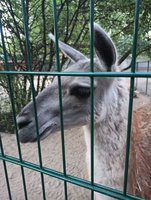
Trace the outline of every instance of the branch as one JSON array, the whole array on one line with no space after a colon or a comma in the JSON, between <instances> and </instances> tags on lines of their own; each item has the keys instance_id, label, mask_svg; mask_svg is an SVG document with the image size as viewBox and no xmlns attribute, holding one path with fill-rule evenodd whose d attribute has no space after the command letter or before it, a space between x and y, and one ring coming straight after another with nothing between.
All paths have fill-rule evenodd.
<instances>
[{"instance_id":1,"label":"branch","mask_svg":"<svg viewBox=\"0 0 151 200\"><path fill-rule=\"evenodd\" d=\"M127 53L126 51L123 56L118 60L118 65L119 65L130 55L131 51L131 49L129 49L128 51L127 49Z\"/></svg>"}]
</instances>

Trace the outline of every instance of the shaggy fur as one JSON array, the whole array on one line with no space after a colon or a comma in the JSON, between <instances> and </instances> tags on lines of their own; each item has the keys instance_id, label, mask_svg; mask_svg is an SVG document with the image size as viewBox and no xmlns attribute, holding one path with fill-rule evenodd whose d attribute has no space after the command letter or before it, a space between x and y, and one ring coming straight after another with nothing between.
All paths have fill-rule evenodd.
<instances>
[{"instance_id":1,"label":"shaggy fur","mask_svg":"<svg viewBox=\"0 0 151 200\"><path fill-rule=\"evenodd\" d=\"M95 182L114 188L122 190L123 186L124 176L125 150L127 129L128 92L128 88L124 78L94 77L94 158L94 168ZM64 121L64 128L67 129L77 126L84 126L85 138L87 149L86 159L87 159L88 172L90 172L90 112L90 77L75 77L65 76L61 77L62 93L62 101ZM42 91L36 98L38 121L40 138L44 139L46 137L51 133L60 130L60 113L59 106L58 81L57 76L51 85ZM94 24L94 46L97 56L94 60L94 71L119 71L116 65L117 55L115 46L111 39L99 25ZM27 105L26 105L18 116L19 137L21 142L32 142L37 139L33 103L31 102ZM74 62L68 69L64 70L68 72L74 71L79 72L86 72L90 71L90 60L80 52L61 42L59 42L59 48ZM100 194L95 194L96 200L109 200L112 198L103 196ZM50 34L50 38L55 41L54 35Z\"/></svg>"}]
</instances>

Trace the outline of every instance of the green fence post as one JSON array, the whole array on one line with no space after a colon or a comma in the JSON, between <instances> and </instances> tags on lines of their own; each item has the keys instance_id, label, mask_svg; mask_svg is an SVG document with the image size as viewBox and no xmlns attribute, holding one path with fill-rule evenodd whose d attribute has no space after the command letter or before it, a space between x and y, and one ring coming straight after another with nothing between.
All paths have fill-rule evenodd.
<instances>
[{"instance_id":1,"label":"green fence post","mask_svg":"<svg viewBox=\"0 0 151 200\"><path fill-rule=\"evenodd\" d=\"M28 23L28 16L26 12L26 5L24 0L21 0L22 10L23 20L24 24L25 38L26 44L27 60L27 65L28 71L32 71L32 61L30 53L30 42L29 38ZM30 76L30 81L32 92L33 107L34 111L35 122L37 137L38 154L39 156L39 163L41 168L43 167L42 160L41 148L39 134L38 121L37 112L35 96L35 90L34 85L33 76ZM42 172L41 175L41 180L43 196L43 199L46 200L45 187L44 180L44 176Z\"/></svg>"},{"instance_id":2,"label":"green fence post","mask_svg":"<svg viewBox=\"0 0 151 200\"><path fill-rule=\"evenodd\" d=\"M147 96L148 92L148 78L146 78L146 88L145 93ZM149 66L150 68L149 63L151 62L147 61L147 72L149 72Z\"/></svg>"},{"instance_id":3,"label":"green fence post","mask_svg":"<svg viewBox=\"0 0 151 200\"><path fill-rule=\"evenodd\" d=\"M3 50L4 56L5 69L8 73L7 76L7 82L9 90L9 96L11 103L11 105L13 113L13 119L15 126L16 137L18 149L19 159L20 157L20 162L23 162L21 149L19 141L18 131L16 119L16 112L14 96L13 89L11 82L11 78L9 73L9 69L8 60L6 52L7 52L6 50L4 38L2 25L1 16L0 14L0 32L2 43ZM22 166L21 165L21 170L23 185L25 198L26 200L28 199L27 194L26 183L25 179L24 170ZM3 155L4 157L4 152L2 148ZM2 140L1 142L1 148L2 146ZM10 193L9 186L8 188L8 189ZM7 175L6 176L7 178Z\"/></svg>"},{"instance_id":4,"label":"green fence post","mask_svg":"<svg viewBox=\"0 0 151 200\"><path fill-rule=\"evenodd\" d=\"M90 171L91 177L91 181L92 187L94 184L94 89L93 91L94 85L94 78L93 76L91 77L90 78L91 93L90 96L90 128L91 132L90 139L90 143L91 153L90 151L91 164L90 169L92 170ZM93 46L94 40L94 1L92 0L90 0L90 68L91 72L94 72L94 44ZM95 199L94 198L94 190L91 190L91 200Z\"/></svg>"},{"instance_id":5,"label":"green fence post","mask_svg":"<svg viewBox=\"0 0 151 200\"><path fill-rule=\"evenodd\" d=\"M64 132L63 114L62 107L62 98L61 81L61 76L58 76L58 86L59 100L60 116L61 133L62 150L63 169L64 176L67 176L66 171L66 162L65 149ZM58 35L57 20L58 22L57 13L56 4L56 0L53 0L53 10L54 26L55 42L56 53L56 57L57 71L59 72L61 71L59 55L59 50L58 39ZM65 200L69 199L68 198L67 189L67 183L68 182L64 181L64 188Z\"/></svg>"},{"instance_id":6,"label":"green fence post","mask_svg":"<svg viewBox=\"0 0 151 200\"><path fill-rule=\"evenodd\" d=\"M9 200L12 200L12 196L11 191L9 180L7 169L6 162L7 161L3 160L3 164L5 175L6 182L7 186L8 196L9 196ZM4 156L4 151L2 142L1 135L0 136L0 148L2 156L3 158Z\"/></svg>"},{"instance_id":7,"label":"green fence post","mask_svg":"<svg viewBox=\"0 0 151 200\"><path fill-rule=\"evenodd\" d=\"M127 195L127 191L128 175L129 160L130 148L131 135L132 119L133 106L133 102L134 86L135 76L133 77L131 77L130 86L129 107L128 112L128 119L127 132L127 136L126 153L125 166L124 181L124 185L123 192L125 196ZM134 28L133 44L132 51L132 59L131 68L131 72L135 73L136 61L137 42L138 34L139 15L140 9L140 0L136 0L135 3L135 11Z\"/></svg>"}]
</instances>

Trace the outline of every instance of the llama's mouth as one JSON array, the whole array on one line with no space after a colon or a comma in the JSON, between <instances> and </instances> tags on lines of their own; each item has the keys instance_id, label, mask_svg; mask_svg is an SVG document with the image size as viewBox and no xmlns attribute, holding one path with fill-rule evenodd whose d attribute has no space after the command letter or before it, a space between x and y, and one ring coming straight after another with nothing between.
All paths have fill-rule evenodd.
<instances>
[{"instance_id":1,"label":"llama's mouth","mask_svg":"<svg viewBox=\"0 0 151 200\"><path fill-rule=\"evenodd\" d=\"M39 139L38 138L41 140L44 140L46 137L50 135L52 129L53 128L50 127L46 128L43 132L39 134L39 137L37 133L37 137L36 137L32 140L28 142L35 142Z\"/></svg>"},{"instance_id":2,"label":"llama's mouth","mask_svg":"<svg viewBox=\"0 0 151 200\"><path fill-rule=\"evenodd\" d=\"M18 130L19 136L19 138L20 142L25 143L30 142L34 142L38 140L38 138L41 140L45 139L46 137L52 133L52 132L57 131L57 127L55 123L48 122L43 125L37 130L37 129L34 123L30 122L29 123L25 123L27 124L19 123L22 125L18 125L19 131Z\"/></svg>"},{"instance_id":3,"label":"llama's mouth","mask_svg":"<svg viewBox=\"0 0 151 200\"><path fill-rule=\"evenodd\" d=\"M24 128L25 127L26 127L32 122L30 121L26 122L22 122L18 123L18 126L19 130Z\"/></svg>"},{"instance_id":4,"label":"llama's mouth","mask_svg":"<svg viewBox=\"0 0 151 200\"><path fill-rule=\"evenodd\" d=\"M51 123L49 122L47 123L41 127L39 131L40 131L39 137L42 141L44 139L51 134L53 132L57 131L57 125L54 123L49 124ZM36 141L38 138L35 138L35 142Z\"/></svg>"}]
</instances>

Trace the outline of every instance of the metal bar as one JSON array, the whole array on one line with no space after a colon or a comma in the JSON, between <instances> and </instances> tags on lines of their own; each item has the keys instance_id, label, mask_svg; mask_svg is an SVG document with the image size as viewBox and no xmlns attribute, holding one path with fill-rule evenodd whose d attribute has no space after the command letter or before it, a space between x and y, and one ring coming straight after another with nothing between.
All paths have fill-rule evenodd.
<instances>
[{"instance_id":1,"label":"metal bar","mask_svg":"<svg viewBox=\"0 0 151 200\"><path fill-rule=\"evenodd\" d=\"M91 95L90 93L90 134L90 144L91 152L90 150L91 166L90 165L91 172L90 170L91 178L91 184L94 185L94 77L90 77ZM94 72L94 40L94 1L92 0L90 0L90 68L91 72ZM94 200L94 190L91 190L91 200Z\"/></svg>"},{"instance_id":2,"label":"metal bar","mask_svg":"<svg viewBox=\"0 0 151 200\"><path fill-rule=\"evenodd\" d=\"M23 19L24 25L25 38L26 44L27 60L27 69L30 71L32 71L32 61L30 51L30 42L29 38L28 21L28 16L26 12L26 5L24 0L21 0L22 10ZM41 148L39 134L38 121L37 112L35 96L35 90L34 85L33 76L30 76L30 81L32 92L33 105L34 109L35 123L36 128L37 140L38 151L40 167L42 168L43 167L42 164L42 159ZM43 199L46 200L45 188L44 177L43 173L41 173L41 180L43 196Z\"/></svg>"},{"instance_id":3,"label":"metal bar","mask_svg":"<svg viewBox=\"0 0 151 200\"><path fill-rule=\"evenodd\" d=\"M127 133L127 138L126 151L125 168L124 177L124 181L123 194L126 195L127 193L128 174L129 162L130 149L131 135L132 119L133 105L133 101L134 87L135 77L131 77L130 88L129 103L128 116ZM135 73L136 59L137 44L138 34L139 15L140 11L140 0L136 0L135 7L135 12L134 29L133 41L132 54L132 65L131 72Z\"/></svg>"},{"instance_id":4,"label":"metal bar","mask_svg":"<svg viewBox=\"0 0 151 200\"><path fill-rule=\"evenodd\" d=\"M64 176L66 176L66 164L65 147L64 130L63 114L62 99L61 81L61 78L62 77L58 76L58 87L59 85L58 89L59 97L60 118L61 132L62 151L63 168ZM53 10L54 26L55 43L56 53L56 57L57 71L60 72L61 70L60 64L59 51L58 38L58 34L57 21L58 21L57 17L56 4L56 0L53 0ZM64 188L65 200L69 199L68 198L67 186L67 182L65 180L64 182Z\"/></svg>"},{"instance_id":5,"label":"metal bar","mask_svg":"<svg viewBox=\"0 0 151 200\"><path fill-rule=\"evenodd\" d=\"M119 77L129 77L144 78L148 77L149 79L151 76L151 72L119 72L64 72L66 71L60 72L44 72L22 71L0 71L0 74L5 75L9 75L7 74L14 75L24 75L41 76L45 76L43 75L52 76L77 76L82 77L80 76L87 77Z\"/></svg>"},{"instance_id":6,"label":"metal bar","mask_svg":"<svg viewBox=\"0 0 151 200\"><path fill-rule=\"evenodd\" d=\"M91 182L77 177L66 175L65 177L64 173L59 172L55 170L53 170L49 168L44 167L42 168L38 165L30 162L24 161L25 162L20 162L20 160L15 157L6 155L4 156L3 157L1 153L0 155L0 159L3 160L10 162L17 165L22 166L35 171L51 176L60 180L66 181L68 182L87 189L93 190L100 193L107 195L109 195L112 197L122 200L143 200L143 198L138 197L128 194L126 196L120 191L97 184L92 185Z\"/></svg>"},{"instance_id":7,"label":"metal bar","mask_svg":"<svg viewBox=\"0 0 151 200\"><path fill-rule=\"evenodd\" d=\"M3 160L3 165L5 174L5 178L7 186L8 196L9 196L9 200L12 200L11 189L10 187L8 174L7 169L6 162L7 161ZM1 155L4 156L4 151L2 142L1 135L0 136L0 143Z\"/></svg>"},{"instance_id":8,"label":"metal bar","mask_svg":"<svg viewBox=\"0 0 151 200\"><path fill-rule=\"evenodd\" d=\"M145 93L147 96L148 90L148 78L146 78L146 88ZM147 72L149 72L149 61L147 61Z\"/></svg>"},{"instance_id":9,"label":"metal bar","mask_svg":"<svg viewBox=\"0 0 151 200\"><path fill-rule=\"evenodd\" d=\"M136 78L135 81L135 86L137 89L138 85L138 78ZM136 70L138 73L139 67L139 62L137 62L136 65Z\"/></svg>"},{"instance_id":10,"label":"metal bar","mask_svg":"<svg viewBox=\"0 0 151 200\"><path fill-rule=\"evenodd\" d=\"M19 156L20 160L21 163L22 161L22 156L21 147L20 147L18 131L16 119L16 112L14 96L12 84L10 75L8 73L7 76L7 82L9 90L9 96L11 103L11 105L13 113L13 119L15 127L16 136L18 151ZM7 54L6 53L7 51L6 50L4 38L2 26L1 17L0 15L0 31L2 43L3 51L4 55L5 69L7 71L9 70ZM22 179L23 185L25 198L26 200L28 199L27 194L26 184L24 170L22 166L21 168ZM2 144L2 141L1 142Z\"/></svg>"}]
</instances>

